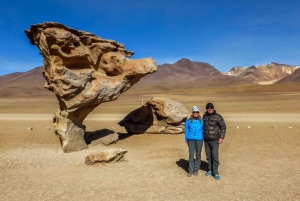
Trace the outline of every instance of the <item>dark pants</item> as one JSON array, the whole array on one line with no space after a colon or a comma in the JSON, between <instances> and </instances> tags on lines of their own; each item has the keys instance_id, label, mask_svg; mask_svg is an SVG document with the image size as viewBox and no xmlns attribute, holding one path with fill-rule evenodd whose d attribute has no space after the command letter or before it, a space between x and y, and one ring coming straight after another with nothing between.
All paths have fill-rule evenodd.
<instances>
[{"instance_id":1,"label":"dark pants","mask_svg":"<svg viewBox=\"0 0 300 201\"><path fill-rule=\"evenodd\" d=\"M198 170L200 169L201 161L201 152L203 143L202 139L201 141L192 140L188 140L189 154L189 172L199 171ZM196 150L196 159L194 159L195 153Z\"/></svg>"},{"instance_id":2,"label":"dark pants","mask_svg":"<svg viewBox=\"0 0 300 201\"><path fill-rule=\"evenodd\" d=\"M219 147L218 140L214 141L204 141L206 156L208 164L208 168L210 172L211 170L213 175L218 174L219 174L218 169L220 163L219 162Z\"/></svg>"}]
</instances>

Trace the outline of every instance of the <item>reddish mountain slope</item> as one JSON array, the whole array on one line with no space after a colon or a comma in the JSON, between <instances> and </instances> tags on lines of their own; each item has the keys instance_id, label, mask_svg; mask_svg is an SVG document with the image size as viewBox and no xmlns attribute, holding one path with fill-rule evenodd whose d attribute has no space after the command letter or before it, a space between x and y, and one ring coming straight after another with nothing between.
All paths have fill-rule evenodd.
<instances>
[{"instance_id":1,"label":"reddish mountain slope","mask_svg":"<svg viewBox=\"0 0 300 201\"><path fill-rule=\"evenodd\" d=\"M294 82L300 82L300 68L299 68L292 73L293 74L288 75L277 82L278 83Z\"/></svg>"},{"instance_id":2,"label":"reddish mountain slope","mask_svg":"<svg viewBox=\"0 0 300 201\"><path fill-rule=\"evenodd\" d=\"M44 89L44 83L46 82L42 74L43 70L43 67L38 67L29 71L22 73L19 72L2 76L0 76L0 93L2 97L13 95L14 96L28 96L45 95L49 95L53 93L51 92L50 92L46 89Z\"/></svg>"},{"instance_id":3,"label":"reddish mountain slope","mask_svg":"<svg viewBox=\"0 0 300 201\"><path fill-rule=\"evenodd\" d=\"M164 64L160 66L158 66L158 70L154 73L146 76L143 80L161 81L165 81L192 80L197 79L211 75L220 75L221 73L216 69L214 67L207 63L201 62L193 62L187 59L182 59L173 64Z\"/></svg>"}]
</instances>

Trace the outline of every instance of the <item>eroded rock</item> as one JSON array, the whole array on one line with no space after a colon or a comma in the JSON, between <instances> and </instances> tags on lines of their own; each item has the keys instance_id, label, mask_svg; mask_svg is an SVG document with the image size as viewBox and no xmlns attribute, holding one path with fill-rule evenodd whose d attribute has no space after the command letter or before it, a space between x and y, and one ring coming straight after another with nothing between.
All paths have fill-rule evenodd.
<instances>
[{"instance_id":1,"label":"eroded rock","mask_svg":"<svg viewBox=\"0 0 300 201\"><path fill-rule=\"evenodd\" d=\"M133 134L151 133L152 134L179 134L184 132L184 123L186 119L189 115L188 110L180 103L167 98L153 97L141 107L131 112L121 121L119 123L120 126L124 126L127 132Z\"/></svg>"},{"instance_id":2,"label":"eroded rock","mask_svg":"<svg viewBox=\"0 0 300 201\"><path fill-rule=\"evenodd\" d=\"M26 36L30 39L30 43L38 47L43 57L44 63L44 76L46 80L45 87L50 91L54 92L59 102L59 109L54 113L53 121L56 135L60 138L63 150L66 152L77 151L88 147L84 140L85 127L82 123L86 116L101 103L117 99L119 95L130 88L144 76L157 70L157 66L152 58L148 58L139 60L131 60L127 59L134 53L124 49L124 45L115 41L102 39L90 33L73 29L58 23L47 22L42 24L31 25L30 30L25 30Z\"/></svg>"},{"instance_id":3,"label":"eroded rock","mask_svg":"<svg viewBox=\"0 0 300 201\"><path fill-rule=\"evenodd\" d=\"M116 148L114 149L109 149L102 151L94 153L89 154L85 159L85 164L88 165L92 165L95 163L106 163L115 162L119 161L124 158L124 156L128 151L122 148Z\"/></svg>"}]
</instances>

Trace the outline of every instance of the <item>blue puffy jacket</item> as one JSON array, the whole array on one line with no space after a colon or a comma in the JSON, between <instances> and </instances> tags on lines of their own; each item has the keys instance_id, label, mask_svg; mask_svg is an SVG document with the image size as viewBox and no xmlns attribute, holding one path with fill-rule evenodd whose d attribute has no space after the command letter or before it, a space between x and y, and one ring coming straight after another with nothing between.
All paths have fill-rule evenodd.
<instances>
[{"instance_id":1,"label":"blue puffy jacket","mask_svg":"<svg viewBox=\"0 0 300 201\"><path fill-rule=\"evenodd\" d=\"M192 123L190 120L190 118L188 118L185 123L185 142L187 142L189 140L203 140L203 119L201 123L199 119L192 119Z\"/></svg>"}]
</instances>

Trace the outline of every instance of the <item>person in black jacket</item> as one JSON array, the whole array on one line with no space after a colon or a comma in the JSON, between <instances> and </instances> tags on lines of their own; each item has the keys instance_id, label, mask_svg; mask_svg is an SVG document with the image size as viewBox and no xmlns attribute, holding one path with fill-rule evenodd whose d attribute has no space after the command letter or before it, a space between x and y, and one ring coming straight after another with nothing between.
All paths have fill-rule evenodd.
<instances>
[{"instance_id":1,"label":"person in black jacket","mask_svg":"<svg viewBox=\"0 0 300 201\"><path fill-rule=\"evenodd\" d=\"M203 116L203 121L204 123L203 128L203 132L205 149L208 165L208 170L205 174L206 176L213 175L216 180L220 180L220 176L218 170L219 164L219 146L223 141L225 137L226 131L226 125L224 120L222 116L215 111L213 103L207 103L206 107L206 111Z\"/></svg>"}]
</instances>

